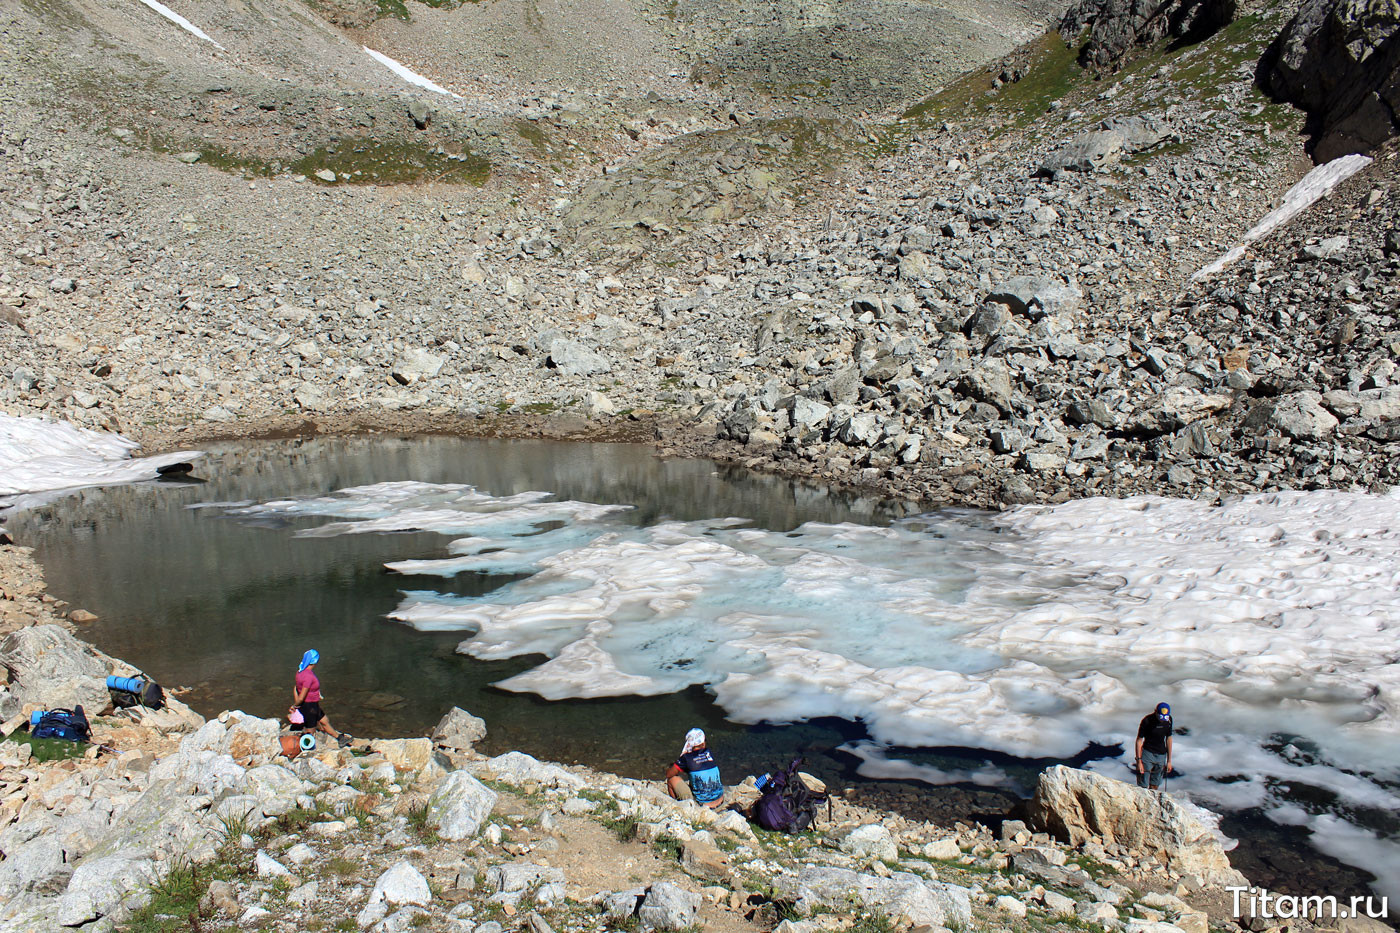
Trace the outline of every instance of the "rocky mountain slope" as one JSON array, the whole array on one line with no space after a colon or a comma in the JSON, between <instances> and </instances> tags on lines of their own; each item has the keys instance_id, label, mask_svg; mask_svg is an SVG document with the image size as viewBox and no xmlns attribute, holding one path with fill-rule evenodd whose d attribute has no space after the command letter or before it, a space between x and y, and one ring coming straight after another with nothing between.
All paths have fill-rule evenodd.
<instances>
[{"instance_id":1,"label":"rocky mountain slope","mask_svg":"<svg viewBox=\"0 0 1400 933\"><path fill-rule=\"evenodd\" d=\"M1321 262L1262 243L1251 274L1326 282L1336 298L1299 286L1282 312L1245 296L1216 317L1178 314L1177 304L1219 308L1220 286L1192 284L1190 275L1226 251L1307 168L1301 116L1256 88L1255 65L1293 11L1266 5L1195 45L1165 39L1103 75L1081 70L1075 49L1052 34L886 118L819 117L772 97L752 107L667 74L676 102L657 92L653 114L626 124L605 151L585 144L596 116L583 93L524 100L524 120L437 95L418 128L407 106L422 96L369 89L395 77L325 26L316 27L331 69L312 83L273 45L258 54L280 87L385 109L364 152L415 178L438 169L395 148L398 133L454 134L470 123L492 161L489 184L353 185L355 167L325 185L284 167L233 171L148 153L49 104L33 72L101 44L87 20L46 55L7 71L4 197L10 216L0 299L7 312L5 404L158 439L180 430L209 436L285 420L347 418L462 430L535 430L510 415L569 410L600 426L620 412L662 431L670 449L708 453L831 481L879 485L916 497L987 504L1170 489L1205 496L1295 483L1366 486L1393 481L1387 420L1396 263L1386 244L1396 223L1388 152L1334 195L1351 212L1306 214L1290 235L1334 244ZM309 104L287 129L283 110L232 105L218 131L243 123L260 144L308 148L339 111ZM1293 339L1333 315L1322 303L1356 319L1364 343L1328 364ZM154 106L178 71L170 70L140 104L160 121L204 118L184 105ZM1270 411L1302 406L1321 427L1292 433ZM435 156L460 183L475 163L440 142ZM173 37L226 70L225 55L172 26ZM1320 416L1304 392L1339 393ZM1282 329L1260 354L1250 328ZM1293 442L1312 451L1296 466L1279 452ZM1344 418L1364 404L1367 418L1334 431ZM1332 278L1336 259L1366 263ZM424 11L429 25L461 11ZM329 90L353 75L363 90Z\"/></svg>"}]
</instances>

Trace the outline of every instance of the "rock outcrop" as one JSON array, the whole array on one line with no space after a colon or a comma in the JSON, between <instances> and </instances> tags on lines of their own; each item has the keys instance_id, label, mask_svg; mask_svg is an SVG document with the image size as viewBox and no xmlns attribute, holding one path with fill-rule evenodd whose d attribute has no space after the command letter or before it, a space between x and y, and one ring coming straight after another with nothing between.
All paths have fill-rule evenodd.
<instances>
[{"instance_id":1,"label":"rock outcrop","mask_svg":"<svg viewBox=\"0 0 1400 933\"><path fill-rule=\"evenodd\" d=\"M58 625L39 625L13 632L0 643L0 663L9 673L8 693L18 704L49 709L82 706L92 716L110 703L104 681L110 670L97 652Z\"/></svg>"},{"instance_id":2,"label":"rock outcrop","mask_svg":"<svg viewBox=\"0 0 1400 933\"><path fill-rule=\"evenodd\" d=\"M1167 37L1198 42L1233 20L1236 13L1236 0L1082 0L1066 12L1060 24L1060 32L1066 41L1074 41L1087 27L1089 34L1080 52L1080 65L1097 69L1115 68L1132 48L1148 45Z\"/></svg>"},{"instance_id":3,"label":"rock outcrop","mask_svg":"<svg viewBox=\"0 0 1400 933\"><path fill-rule=\"evenodd\" d=\"M1159 864L1163 869L1181 874L1195 874L1210 884L1247 884L1243 876L1231 866L1212 813L1173 795L1149 791L1096 773L1056 765L1042 774L1030 807L1030 820L1036 827L1077 847L1087 842L1124 846L1138 853L1139 858Z\"/></svg>"},{"instance_id":4,"label":"rock outcrop","mask_svg":"<svg viewBox=\"0 0 1400 933\"><path fill-rule=\"evenodd\" d=\"M1350 153L1367 153L1400 132L1400 6L1363 0L1307 0L1262 56L1257 74L1262 87L1278 99L1297 105L1308 113L1315 161L1322 163Z\"/></svg>"}]
</instances>

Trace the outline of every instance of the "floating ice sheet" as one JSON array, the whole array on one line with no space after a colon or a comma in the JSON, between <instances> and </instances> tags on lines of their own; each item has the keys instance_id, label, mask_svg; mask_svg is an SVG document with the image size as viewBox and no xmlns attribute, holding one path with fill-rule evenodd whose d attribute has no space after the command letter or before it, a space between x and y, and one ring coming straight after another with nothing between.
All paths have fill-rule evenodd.
<instances>
[{"instance_id":1,"label":"floating ice sheet","mask_svg":"<svg viewBox=\"0 0 1400 933\"><path fill-rule=\"evenodd\" d=\"M82 487L130 482L155 478L159 467L200 458L202 454L196 451L183 451L135 459L131 455L140 445L118 435L94 431L37 417L17 417L0 413L0 509L18 505L33 505L42 500L41 494Z\"/></svg>"},{"instance_id":2,"label":"floating ice sheet","mask_svg":"<svg viewBox=\"0 0 1400 933\"><path fill-rule=\"evenodd\" d=\"M875 742L907 747L960 746L1030 757L1072 757L1093 743L1124 743L1125 757L1094 765L1123 778L1138 720L1159 700L1171 702L1188 733L1176 742L1174 787L1221 808L1263 807L1280 821L1311 828L1321 849L1399 879L1400 845L1367 829L1368 813L1400 809L1400 664L1400 495L1323 492L1261 494L1214 504L1161 498L1093 499L993 515L961 511L934 513L884 527L814 524L781 534L722 519L635 527L614 507L551 501L542 493L494 499L469 487L398 483L233 510L241 515L292 514L333 519L297 534L322 535L417 529L457 536L449 557L390 564L411 574L529 573L482 596L462 597L415 585L391 617L418 628L470 632L458 650L483 659L541 653L547 660L499 685L551 699L665 693L704 684L733 720L782 722L824 716L863 720ZM890 758L870 744L855 749L868 773L928 780L998 781L995 768L956 774ZM1336 797L1330 806L1288 798L1279 790L1291 784L1324 788Z\"/></svg>"}]
</instances>

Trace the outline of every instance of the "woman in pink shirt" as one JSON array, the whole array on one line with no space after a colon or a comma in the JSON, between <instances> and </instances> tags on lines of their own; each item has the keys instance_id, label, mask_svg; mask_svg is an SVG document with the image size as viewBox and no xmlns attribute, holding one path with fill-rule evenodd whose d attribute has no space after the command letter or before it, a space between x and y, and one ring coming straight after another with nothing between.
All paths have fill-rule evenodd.
<instances>
[{"instance_id":1,"label":"woman in pink shirt","mask_svg":"<svg viewBox=\"0 0 1400 933\"><path fill-rule=\"evenodd\" d=\"M319 660L319 652L311 648L304 653L294 684L293 706L289 710L289 715L293 710L300 711L303 718L302 729L313 729L321 731L338 740L340 746L348 746L353 738L348 734L337 731L330 723L320 705L321 695L319 680L314 671L314 666Z\"/></svg>"}]
</instances>

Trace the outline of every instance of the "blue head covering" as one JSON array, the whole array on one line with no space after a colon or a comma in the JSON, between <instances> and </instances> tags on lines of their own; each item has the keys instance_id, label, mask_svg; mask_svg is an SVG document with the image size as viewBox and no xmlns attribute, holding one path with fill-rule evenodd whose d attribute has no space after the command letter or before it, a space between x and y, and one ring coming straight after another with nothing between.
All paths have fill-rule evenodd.
<instances>
[{"instance_id":1,"label":"blue head covering","mask_svg":"<svg viewBox=\"0 0 1400 933\"><path fill-rule=\"evenodd\" d=\"M1163 719L1169 719L1171 716L1170 706L1165 702L1157 703L1156 711L1159 717Z\"/></svg>"},{"instance_id":2,"label":"blue head covering","mask_svg":"<svg viewBox=\"0 0 1400 933\"><path fill-rule=\"evenodd\" d=\"M319 654L317 650L313 649L309 649L304 654L301 660L298 672L302 671L319 661Z\"/></svg>"}]
</instances>

